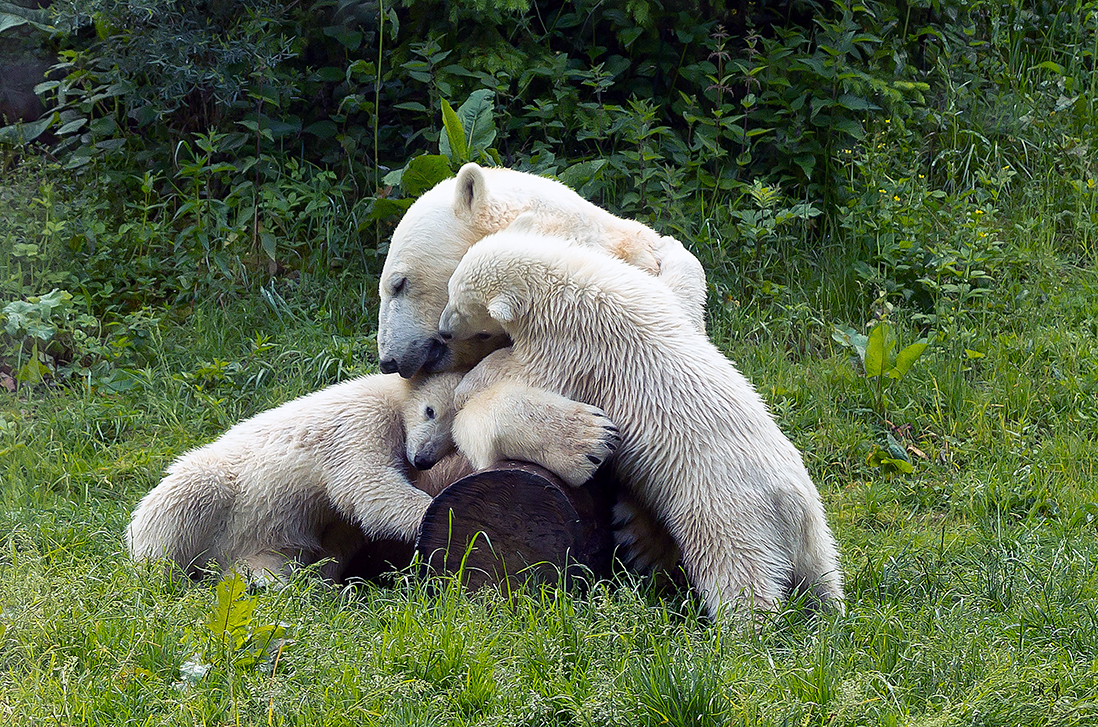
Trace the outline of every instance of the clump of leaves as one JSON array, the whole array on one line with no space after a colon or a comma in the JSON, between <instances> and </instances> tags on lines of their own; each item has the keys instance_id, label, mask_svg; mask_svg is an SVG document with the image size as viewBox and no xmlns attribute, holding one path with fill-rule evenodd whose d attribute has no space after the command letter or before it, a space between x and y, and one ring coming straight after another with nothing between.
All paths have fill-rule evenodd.
<instances>
[{"instance_id":1,"label":"clump of leaves","mask_svg":"<svg viewBox=\"0 0 1098 727\"><path fill-rule=\"evenodd\" d=\"M393 202L407 208L413 199L450 176L466 162L477 162L498 165L502 164L499 154L492 146L497 134L494 121L494 91L482 89L473 92L455 111L446 99L441 100L444 133L439 135L439 154L425 154L412 158L403 169L393 171L385 176L384 183L388 185L399 185L407 199Z\"/></svg>"},{"instance_id":2,"label":"clump of leaves","mask_svg":"<svg viewBox=\"0 0 1098 727\"><path fill-rule=\"evenodd\" d=\"M893 383L903 379L931 343L925 337L896 352L898 342L894 329L887 320L879 320L866 336L859 333L852 328L841 329L833 328L832 339L841 345L852 350L856 355L873 396L875 411L882 417L886 416L890 401L887 394Z\"/></svg>"},{"instance_id":3,"label":"clump of leaves","mask_svg":"<svg viewBox=\"0 0 1098 727\"><path fill-rule=\"evenodd\" d=\"M868 388L873 398L874 412L886 422L891 401L888 394L893 385L904 378L930 345L929 339L923 338L897 351L898 339L892 325L885 319L876 323L867 335L863 335L851 328L841 329L833 327L832 339L853 352L863 371ZM890 432L886 432L884 444L876 445L866 461L872 466L889 471L907 474L913 472L913 466L904 448Z\"/></svg>"},{"instance_id":4,"label":"clump of leaves","mask_svg":"<svg viewBox=\"0 0 1098 727\"><path fill-rule=\"evenodd\" d=\"M60 342L61 335L66 332L72 333L74 326L97 325L95 320L85 315L75 316L71 302L73 297L68 291L55 289L47 294L10 302L0 311L5 332L12 343L13 370L16 378L21 384L37 384L51 376L55 367L55 355L72 347Z\"/></svg>"},{"instance_id":5,"label":"clump of leaves","mask_svg":"<svg viewBox=\"0 0 1098 727\"><path fill-rule=\"evenodd\" d=\"M232 572L215 586L216 603L197 629L188 629L184 639L191 647L191 655L180 667L182 684L193 684L201 680L212 667L219 666L226 672L260 668L268 664L272 673L283 650L290 642L287 637L290 625L282 622L266 623L256 618L256 597L247 595L247 583L238 573Z\"/></svg>"}]
</instances>

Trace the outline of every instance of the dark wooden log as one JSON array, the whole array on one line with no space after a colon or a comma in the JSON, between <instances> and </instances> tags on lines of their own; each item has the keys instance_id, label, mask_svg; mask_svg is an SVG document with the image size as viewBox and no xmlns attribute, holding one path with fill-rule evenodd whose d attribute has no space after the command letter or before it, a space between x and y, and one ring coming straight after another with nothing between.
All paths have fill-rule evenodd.
<instances>
[{"instance_id":1,"label":"dark wooden log","mask_svg":"<svg viewBox=\"0 0 1098 727\"><path fill-rule=\"evenodd\" d=\"M610 575L613 546L611 515L615 490L610 478L598 475L582 488L570 488L548 470L532 464L508 461L460 479L442 491L432 502L421 524L415 548L429 571L459 573L468 587L534 580L545 582L565 581L566 586L593 575L596 579Z\"/></svg>"}]
</instances>

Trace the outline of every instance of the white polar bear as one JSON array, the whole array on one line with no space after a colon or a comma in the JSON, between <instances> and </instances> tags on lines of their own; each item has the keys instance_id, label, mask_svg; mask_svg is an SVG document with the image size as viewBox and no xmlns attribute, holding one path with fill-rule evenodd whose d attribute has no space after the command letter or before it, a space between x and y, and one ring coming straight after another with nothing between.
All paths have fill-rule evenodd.
<instances>
[{"instance_id":1,"label":"white polar bear","mask_svg":"<svg viewBox=\"0 0 1098 727\"><path fill-rule=\"evenodd\" d=\"M483 237L508 227L522 214L524 228L566 236L580 244L598 247L662 279L676 294L679 304L697 328L704 331L705 275L701 264L674 238L662 236L642 224L616 217L586 200L559 182L517 171L466 164L454 179L444 181L423 195L409 209L394 232L380 280L378 346L381 370L408 377L418 372L468 371L490 352L508 344L506 335L491 335L450 343L439 338L436 325L446 302L446 284L464 254ZM597 408L548 392L503 383L483 397L470 399L465 406L482 411L481 421L492 421L490 432L454 431L459 443L490 437L489 446L502 457L530 461L546 467L573 485L587 481L614 447L615 427Z\"/></svg>"},{"instance_id":2,"label":"white polar bear","mask_svg":"<svg viewBox=\"0 0 1098 727\"><path fill-rule=\"evenodd\" d=\"M305 564L331 559L322 569L325 576L337 578L344 560L367 538L391 537L412 543L423 515L439 487L471 471L465 458L449 456L438 483L427 474L413 486L411 464L426 470L453 450L454 389L463 376L455 373L405 380L395 375L368 375L304 396L240 422L215 441L184 454L171 464L164 479L138 503L127 531L128 549L135 560L167 559L195 577L211 559L222 569L240 563L259 580L286 578L294 562Z\"/></svg>"},{"instance_id":3,"label":"white polar bear","mask_svg":"<svg viewBox=\"0 0 1098 727\"><path fill-rule=\"evenodd\" d=\"M683 314L675 297L640 271L599 251L575 246L559 239L505 232L483 239L466 254L449 281L449 302L440 320L440 335L458 339L505 332L514 346L495 352L457 388L458 427L492 427L492 421L460 421L471 414L462 408L462 401L507 378L602 408L620 428L621 443L611 462L621 482L665 524L681 551L686 576L703 597L711 616L727 606L772 610L792 592L811 592L818 600L841 606L843 594L836 547L817 491L803 465L800 453L778 428L754 388ZM478 452L472 459L492 460L495 453Z\"/></svg>"}]
</instances>

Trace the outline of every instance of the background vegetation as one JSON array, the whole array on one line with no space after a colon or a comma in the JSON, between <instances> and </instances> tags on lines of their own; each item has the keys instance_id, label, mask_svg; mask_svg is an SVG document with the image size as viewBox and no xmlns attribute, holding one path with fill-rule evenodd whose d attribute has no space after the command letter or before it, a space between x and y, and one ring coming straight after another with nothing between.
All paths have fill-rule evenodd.
<instances>
[{"instance_id":1,"label":"background vegetation","mask_svg":"<svg viewBox=\"0 0 1098 727\"><path fill-rule=\"evenodd\" d=\"M580 1L564 6L518 0L288 1L59 0L45 16L0 3L0 26L57 57L61 66L41 88L47 115L0 129L0 716L9 724L1030 724L1081 725L1098 721L1098 454L1098 249L1098 174L1094 160L1098 2L779 2ZM755 633L736 633L700 618L694 598L623 577L583 595L544 589L471 595L414 581L335 592L305 577L284 591L243 594L235 584L178 585L126 561L121 535L133 505L178 453L212 438L242 417L375 366L376 278L392 226L417 194L469 159L558 176L592 200L682 239L707 265L711 336L758 386L805 458L824 497L848 574L849 613L812 620L793 609Z\"/></svg>"}]
</instances>

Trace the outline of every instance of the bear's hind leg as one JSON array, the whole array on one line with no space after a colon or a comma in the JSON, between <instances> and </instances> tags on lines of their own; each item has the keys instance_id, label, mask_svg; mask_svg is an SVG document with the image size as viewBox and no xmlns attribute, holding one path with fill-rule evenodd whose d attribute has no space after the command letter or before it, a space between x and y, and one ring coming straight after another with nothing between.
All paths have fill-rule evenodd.
<instances>
[{"instance_id":1,"label":"bear's hind leg","mask_svg":"<svg viewBox=\"0 0 1098 727\"><path fill-rule=\"evenodd\" d=\"M794 557L793 573L791 595L807 593L812 597L814 605L835 608L841 612L845 611L842 573L839 564L837 548L833 537L827 525L821 508L819 513L812 513L806 520L799 548Z\"/></svg>"},{"instance_id":2,"label":"bear's hind leg","mask_svg":"<svg viewBox=\"0 0 1098 727\"><path fill-rule=\"evenodd\" d=\"M221 568L227 564L227 554L222 552L218 542L226 527L237 495L235 478L225 467L183 459L174 464L165 478L139 502L127 530L127 545L132 558L139 561L163 559L182 569L191 577L198 577L208 561L215 560Z\"/></svg>"},{"instance_id":3,"label":"bear's hind leg","mask_svg":"<svg viewBox=\"0 0 1098 727\"><path fill-rule=\"evenodd\" d=\"M788 566L782 567L777 556L779 549L773 542L744 532L744 523L721 518L714 512L707 512L707 517L690 521L668 521L669 530L682 551L682 563L690 584L701 595L711 618L720 615L737 620L742 617L750 617L756 612L771 612L777 610L788 589ZM728 524L735 524L738 528L730 533Z\"/></svg>"}]
</instances>

